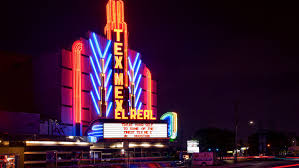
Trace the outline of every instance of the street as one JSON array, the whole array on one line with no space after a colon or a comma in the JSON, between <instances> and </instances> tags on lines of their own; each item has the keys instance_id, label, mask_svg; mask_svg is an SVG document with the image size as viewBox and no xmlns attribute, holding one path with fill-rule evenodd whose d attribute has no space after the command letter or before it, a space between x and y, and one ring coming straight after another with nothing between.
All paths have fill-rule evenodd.
<instances>
[{"instance_id":1,"label":"street","mask_svg":"<svg viewBox=\"0 0 299 168\"><path fill-rule=\"evenodd\" d=\"M222 168L220 167L227 168L235 168L239 167L254 168L273 168L271 167L278 168L282 168L286 167L299 168L299 161L275 161L271 160L273 161L252 161L244 162L233 164L229 164L222 166L207 166L210 167L215 167ZM200 167L202 166L192 166L192 168L195 168Z\"/></svg>"}]
</instances>

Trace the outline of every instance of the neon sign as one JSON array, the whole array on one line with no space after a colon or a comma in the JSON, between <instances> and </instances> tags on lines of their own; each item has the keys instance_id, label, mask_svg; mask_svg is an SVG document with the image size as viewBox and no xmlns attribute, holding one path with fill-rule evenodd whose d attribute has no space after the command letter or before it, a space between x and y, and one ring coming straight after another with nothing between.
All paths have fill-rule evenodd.
<instances>
[{"instance_id":1,"label":"neon sign","mask_svg":"<svg viewBox=\"0 0 299 168\"><path fill-rule=\"evenodd\" d=\"M168 135L170 138L171 139L176 139L177 135L177 113L173 112L168 112L164 114L163 114L160 119L163 120L167 120L168 122L169 127L168 128Z\"/></svg>"},{"instance_id":2,"label":"neon sign","mask_svg":"<svg viewBox=\"0 0 299 168\"><path fill-rule=\"evenodd\" d=\"M90 77L92 89L90 92L91 99L95 110L99 117L110 118L125 120L156 120L152 110L152 97L151 74L148 68L144 66L146 75L143 80L145 80L146 84L142 85L142 63L140 57L140 53L137 52L133 63L128 56L128 44L127 25L124 19L124 4L122 0L109 0L106 7L107 17L107 23L104 30L108 41L102 53L101 47L103 49L103 39L94 33L91 33L89 40L92 55L90 58L91 70ZM146 109L141 109L144 104ZM145 89L146 92L142 93ZM145 99L148 102L144 102Z\"/></svg>"},{"instance_id":3,"label":"neon sign","mask_svg":"<svg viewBox=\"0 0 299 168\"><path fill-rule=\"evenodd\" d=\"M81 126L81 53L83 46L82 42L78 40L74 42L72 47L73 65L73 109L75 125L75 130L76 134L80 134Z\"/></svg>"},{"instance_id":4,"label":"neon sign","mask_svg":"<svg viewBox=\"0 0 299 168\"><path fill-rule=\"evenodd\" d=\"M126 139L131 138L158 138L167 138L167 124L165 123L104 123L104 132L103 137L106 138L122 138Z\"/></svg>"},{"instance_id":5,"label":"neon sign","mask_svg":"<svg viewBox=\"0 0 299 168\"><path fill-rule=\"evenodd\" d=\"M102 53L101 46L103 40L99 39L95 33L91 33L89 40L90 47L92 51L92 56L90 56L90 62L92 69L91 74L90 72L90 77L92 85L92 89L90 93L94 107L99 117L109 117L110 112L112 107L112 97L111 99L112 86L111 82L112 70L109 65L111 65L112 55L109 51L112 41L108 40L104 49L104 53L103 51Z\"/></svg>"},{"instance_id":6,"label":"neon sign","mask_svg":"<svg viewBox=\"0 0 299 168\"><path fill-rule=\"evenodd\" d=\"M128 119L128 118L125 111L126 111L123 106L125 101L126 101L124 98L124 50L123 45L124 45L120 38L122 30L120 29L114 29L114 31L116 34L116 42L114 42L114 52L113 50L114 56L114 61L115 59L114 66L114 97L116 106L115 111L115 115L114 113L115 119Z\"/></svg>"}]
</instances>

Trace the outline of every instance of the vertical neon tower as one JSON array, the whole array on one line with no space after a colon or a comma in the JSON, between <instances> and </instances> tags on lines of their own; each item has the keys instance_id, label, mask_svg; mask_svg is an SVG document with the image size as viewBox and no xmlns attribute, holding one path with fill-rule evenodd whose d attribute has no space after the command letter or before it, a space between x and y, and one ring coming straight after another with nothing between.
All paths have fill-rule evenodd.
<instances>
[{"instance_id":1,"label":"vertical neon tower","mask_svg":"<svg viewBox=\"0 0 299 168\"><path fill-rule=\"evenodd\" d=\"M73 68L73 112L74 120L73 118L74 124L74 129L75 135L80 136L82 131L81 116L81 72L81 53L83 45L81 41L80 42L79 40L74 42L72 48Z\"/></svg>"},{"instance_id":2,"label":"vertical neon tower","mask_svg":"<svg viewBox=\"0 0 299 168\"><path fill-rule=\"evenodd\" d=\"M128 113L129 109L129 93L128 82L129 84L128 77L128 36L127 25L124 19L124 2L121 0L109 0L106 7L107 23L104 29L106 35L108 40L112 40L114 42L113 49L113 74L114 84L113 82L114 88L113 92L114 98L114 114L115 119L121 118L115 114L118 112L124 113Z\"/></svg>"},{"instance_id":3,"label":"vertical neon tower","mask_svg":"<svg viewBox=\"0 0 299 168\"><path fill-rule=\"evenodd\" d=\"M124 71L125 83L125 87L128 87L128 77L127 73L128 69L128 35L127 24L124 20L124 2L121 0L109 0L106 7L106 11L107 23L104 29L104 31L106 35L108 40L112 40L116 37L113 37L113 32L115 32L115 30L121 30L123 33L123 37L120 37L123 39L124 43Z\"/></svg>"}]
</instances>

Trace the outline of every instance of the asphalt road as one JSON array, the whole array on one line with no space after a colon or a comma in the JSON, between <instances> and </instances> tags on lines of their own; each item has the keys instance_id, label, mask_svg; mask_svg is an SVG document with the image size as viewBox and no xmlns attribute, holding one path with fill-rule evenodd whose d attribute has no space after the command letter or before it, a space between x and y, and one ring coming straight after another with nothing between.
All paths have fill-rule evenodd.
<instances>
[{"instance_id":1,"label":"asphalt road","mask_svg":"<svg viewBox=\"0 0 299 168\"><path fill-rule=\"evenodd\" d=\"M282 168L286 167L295 168L299 168L299 161L277 161L273 160L275 161L250 161L242 162L234 164L229 164L222 166L207 166L207 168L211 167L226 168L236 168L240 167L253 168ZM195 168L200 167L202 166L192 166L192 168Z\"/></svg>"},{"instance_id":2,"label":"asphalt road","mask_svg":"<svg viewBox=\"0 0 299 168\"><path fill-rule=\"evenodd\" d=\"M295 168L299 168L299 162L297 161L252 161L250 162L246 162L234 164L229 166L230 167L239 167L256 168L254 167L261 168L265 167L264 168L281 167L290 167L288 166Z\"/></svg>"}]
</instances>

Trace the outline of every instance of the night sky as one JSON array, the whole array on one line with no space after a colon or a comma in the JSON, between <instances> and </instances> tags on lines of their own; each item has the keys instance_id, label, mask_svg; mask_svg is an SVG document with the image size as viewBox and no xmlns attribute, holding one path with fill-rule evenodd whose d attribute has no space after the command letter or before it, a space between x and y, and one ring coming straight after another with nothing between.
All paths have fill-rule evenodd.
<instances>
[{"instance_id":1,"label":"night sky","mask_svg":"<svg viewBox=\"0 0 299 168\"><path fill-rule=\"evenodd\" d=\"M141 52L143 60L150 68L154 79L158 80L158 106L159 112L176 111L180 116L180 127L185 137L191 136L196 129L212 126L222 128L233 129L234 116L233 103L239 101L240 126L241 138L254 130L248 126L248 120L255 120L257 126L283 131L299 132L298 122L299 114L299 54L298 45L299 34L298 5L289 1L281 1L277 3L273 1L234 1L224 0L214 1L192 0L185 1L165 0L125 0L125 13L129 31L129 47ZM90 30L102 34L106 22L105 7L107 0L28 0L24 1L13 1L2 3L0 13L1 24L0 51L14 52L39 57L44 53L51 52L59 52L61 48L70 48L73 41L84 35Z\"/></svg>"}]
</instances>

